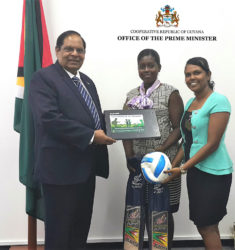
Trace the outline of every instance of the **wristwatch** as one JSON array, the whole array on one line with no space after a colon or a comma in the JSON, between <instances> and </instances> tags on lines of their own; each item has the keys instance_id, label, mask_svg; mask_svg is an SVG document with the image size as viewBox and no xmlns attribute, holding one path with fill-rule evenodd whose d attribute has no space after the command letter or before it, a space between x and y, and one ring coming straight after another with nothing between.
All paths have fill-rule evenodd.
<instances>
[{"instance_id":1,"label":"wristwatch","mask_svg":"<svg viewBox=\"0 0 235 250\"><path fill-rule=\"evenodd\" d=\"M183 165L182 165L179 167L180 169L181 174L186 174L187 172L188 171L182 168Z\"/></svg>"}]
</instances>

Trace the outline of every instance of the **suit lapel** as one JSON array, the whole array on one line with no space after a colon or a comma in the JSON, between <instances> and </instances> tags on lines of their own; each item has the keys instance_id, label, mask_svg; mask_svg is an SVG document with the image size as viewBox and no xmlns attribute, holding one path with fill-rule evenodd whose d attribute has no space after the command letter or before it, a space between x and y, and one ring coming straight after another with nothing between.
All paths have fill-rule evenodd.
<instances>
[{"instance_id":1,"label":"suit lapel","mask_svg":"<svg viewBox=\"0 0 235 250\"><path fill-rule=\"evenodd\" d=\"M56 61L55 65L62 79L62 81L71 91L75 97L80 103L89 115L93 123L94 123L94 120L90 111L84 99L81 95L78 89L75 85L73 81L66 72L60 65L57 60L57 63ZM93 96L92 97L93 99Z\"/></svg>"}]
</instances>

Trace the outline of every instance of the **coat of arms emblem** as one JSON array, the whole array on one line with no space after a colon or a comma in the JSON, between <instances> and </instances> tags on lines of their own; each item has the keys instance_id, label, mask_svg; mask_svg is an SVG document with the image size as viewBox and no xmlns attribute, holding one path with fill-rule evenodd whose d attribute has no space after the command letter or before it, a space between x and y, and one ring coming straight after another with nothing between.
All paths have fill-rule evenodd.
<instances>
[{"instance_id":1,"label":"coat of arms emblem","mask_svg":"<svg viewBox=\"0 0 235 250\"><path fill-rule=\"evenodd\" d=\"M163 8L161 8L161 9L156 16L156 26L159 27L163 26L168 27L172 26L177 27L178 27L179 21L179 16L175 10L168 5L167 5Z\"/></svg>"}]
</instances>

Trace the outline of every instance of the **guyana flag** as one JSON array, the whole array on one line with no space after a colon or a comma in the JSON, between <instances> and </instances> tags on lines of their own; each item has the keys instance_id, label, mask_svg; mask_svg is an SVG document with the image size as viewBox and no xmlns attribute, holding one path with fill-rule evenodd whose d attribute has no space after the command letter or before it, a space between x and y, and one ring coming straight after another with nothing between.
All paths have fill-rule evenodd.
<instances>
[{"instance_id":1,"label":"guyana flag","mask_svg":"<svg viewBox=\"0 0 235 250\"><path fill-rule=\"evenodd\" d=\"M28 94L30 82L33 73L43 67L49 66L52 62L52 60L49 43L45 20L42 3L42 0L23 0L23 12L21 38L19 61L17 79L17 93L15 101L14 130L20 133L19 158L19 181L26 186L26 213L29 215L37 218L43 220L44 216L43 206L43 202L40 185L33 179L34 159L34 127L31 113L30 112L28 101Z\"/></svg>"}]
</instances>

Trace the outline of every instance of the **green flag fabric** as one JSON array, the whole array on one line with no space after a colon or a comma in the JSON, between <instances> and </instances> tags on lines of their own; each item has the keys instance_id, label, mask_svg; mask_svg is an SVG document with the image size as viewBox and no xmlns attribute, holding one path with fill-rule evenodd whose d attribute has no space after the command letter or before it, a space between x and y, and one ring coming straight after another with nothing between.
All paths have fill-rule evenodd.
<instances>
[{"instance_id":1,"label":"green flag fabric","mask_svg":"<svg viewBox=\"0 0 235 250\"><path fill-rule=\"evenodd\" d=\"M28 94L30 82L33 73L42 67L46 67L52 64L52 59L50 49L43 8L41 0L24 0L23 9L21 40L19 62L17 78L17 94L15 102L14 129L20 133L19 158L19 181L26 186L26 213L32 216L42 220L44 219L43 200L40 184L35 181L33 177L34 161L34 126L28 103Z\"/></svg>"}]
</instances>

